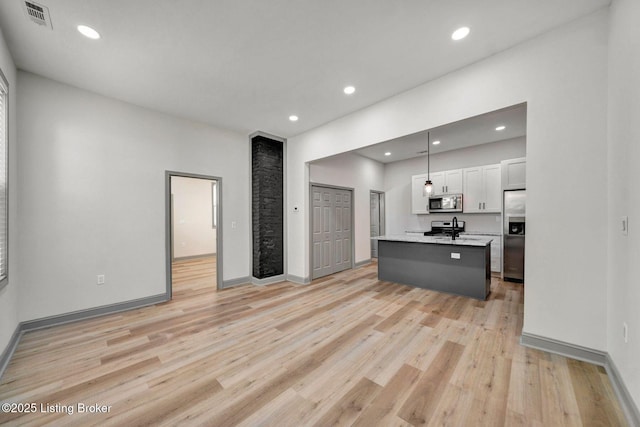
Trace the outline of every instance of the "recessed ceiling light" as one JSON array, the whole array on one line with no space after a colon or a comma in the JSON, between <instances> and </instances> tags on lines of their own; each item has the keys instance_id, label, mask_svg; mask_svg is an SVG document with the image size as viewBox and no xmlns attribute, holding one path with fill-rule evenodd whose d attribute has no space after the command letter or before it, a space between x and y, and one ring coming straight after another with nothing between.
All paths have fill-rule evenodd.
<instances>
[{"instance_id":1,"label":"recessed ceiling light","mask_svg":"<svg viewBox=\"0 0 640 427\"><path fill-rule=\"evenodd\" d=\"M470 29L467 27L461 27L456 30L452 33L451 38L454 40L460 40L464 38L470 33Z\"/></svg>"},{"instance_id":2,"label":"recessed ceiling light","mask_svg":"<svg viewBox=\"0 0 640 427\"><path fill-rule=\"evenodd\" d=\"M355 91L355 87L353 86L346 86L343 91L344 91L345 94L350 95L354 93Z\"/></svg>"},{"instance_id":3,"label":"recessed ceiling light","mask_svg":"<svg viewBox=\"0 0 640 427\"><path fill-rule=\"evenodd\" d=\"M390 156L391 154L391 152L385 152L384 155L386 156Z\"/></svg>"},{"instance_id":4,"label":"recessed ceiling light","mask_svg":"<svg viewBox=\"0 0 640 427\"><path fill-rule=\"evenodd\" d=\"M289 118L290 121L295 122L299 120L298 116L294 115L290 115Z\"/></svg>"},{"instance_id":5,"label":"recessed ceiling light","mask_svg":"<svg viewBox=\"0 0 640 427\"><path fill-rule=\"evenodd\" d=\"M434 141L431 143L434 145L439 145L440 143L440 141L438 140Z\"/></svg>"},{"instance_id":6,"label":"recessed ceiling light","mask_svg":"<svg viewBox=\"0 0 640 427\"><path fill-rule=\"evenodd\" d=\"M91 39L98 39L100 38L100 34L94 29L90 27L83 25L77 25L77 30L83 35Z\"/></svg>"},{"instance_id":7,"label":"recessed ceiling light","mask_svg":"<svg viewBox=\"0 0 640 427\"><path fill-rule=\"evenodd\" d=\"M505 127L507 126L501 125L495 128L496 131L501 131L507 128Z\"/></svg>"}]
</instances>

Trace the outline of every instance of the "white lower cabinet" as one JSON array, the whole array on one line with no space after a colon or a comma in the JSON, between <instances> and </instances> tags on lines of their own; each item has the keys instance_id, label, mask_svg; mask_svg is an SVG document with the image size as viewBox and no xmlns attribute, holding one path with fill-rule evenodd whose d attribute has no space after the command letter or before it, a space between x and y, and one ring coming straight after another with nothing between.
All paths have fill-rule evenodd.
<instances>
[{"instance_id":1,"label":"white lower cabinet","mask_svg":"<svg viewBox=\"0 0 640 427\"><path fill-rule=\"evenodd\" d=\"M485 238L489 239L493 239L491 243L491 272L501 272L502 268L501 250L502 244L502 236L498 235L479 235L473 234L472 237Z\"/></svg>"}]
</instances>

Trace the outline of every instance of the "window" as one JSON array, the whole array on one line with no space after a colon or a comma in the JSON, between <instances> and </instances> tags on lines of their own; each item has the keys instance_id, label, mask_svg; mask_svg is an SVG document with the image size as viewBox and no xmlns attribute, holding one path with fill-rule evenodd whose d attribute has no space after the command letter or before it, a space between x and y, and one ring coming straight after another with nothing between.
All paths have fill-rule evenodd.
<instances>
[{"instance_id":1,"label":"window","mask_svg":"<svg viewBox=\"0 0 640 427\"><path fill-rule=\"evenodd\" d=\"M4 287L8 282L8 172L8 88L8 84L2 72L0 70L0 289Z\"/></svg>"},{"instance_id":2,"label":"window","mask_svg":"<svg viewBox=\"0 0 640 427\"><path fill-rule=\"evenodd\" d=\"M212 184L212 228L217 228L217 218L218 204L217 197L218 199L217 188L217 181L213 181Z\"/></svg>"}]
</instances>

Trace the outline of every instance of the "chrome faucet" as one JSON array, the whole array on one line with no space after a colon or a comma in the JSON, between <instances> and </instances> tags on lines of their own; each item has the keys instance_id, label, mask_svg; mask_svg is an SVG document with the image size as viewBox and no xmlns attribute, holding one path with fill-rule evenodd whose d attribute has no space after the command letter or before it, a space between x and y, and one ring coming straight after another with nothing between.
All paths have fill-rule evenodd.
<instances>
[{"instance_id":1,"label":"chrome faucet","mask_svg":"<svg viewBox=\"0 0 640 427\"><path fill-rule=\"evenodd\" d=\"M458 222L457 217L454 216L452 220L452 234L451 239L454 240L456 239L457 230L458 226Z\"/></svg>"}]
</instances>

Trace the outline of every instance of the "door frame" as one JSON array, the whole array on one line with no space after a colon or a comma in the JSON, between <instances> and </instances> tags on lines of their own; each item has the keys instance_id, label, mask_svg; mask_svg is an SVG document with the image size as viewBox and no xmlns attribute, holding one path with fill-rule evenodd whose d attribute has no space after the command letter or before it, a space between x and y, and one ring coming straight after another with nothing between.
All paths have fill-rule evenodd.
<instances>
[{"instance_id":1,"label":"door frame","mask_svg":"<svg viewBox=\"0 0 640 427\"><path fill-rule=\"evenodd\" d=\"M386 196L384 191L374 190L370 190L369 194L369 198L371 198L371 194L377 194L383 197L379 197L378 207L380 219L380 235L384 235L386 232L386 224L385 226L386 218L386 211L385 213L386 206ZM369 228L369 234L371 234L370 227ZM373 258L371 255L371 249L370 252L370 257ZM370 208L369 211L370 214Z\"/></svg>"},{"instance_id":2,"label":"door frame","mask_svg":"<svg viewBox=\"0 0 640 427\"><path fill-rule=\"evenodd\" d=\"M217 225L216 232L216 287L218 290L223 289L222 275L223 265L223 245L222 208L223 204L222 193L222 178L220 177L191 173L172 171L165 171L165 247L166 269L166 294L168 300L172 299L172 271L173 249L173 229L172 224L173 218L173 207L171 189L171 177L183 177L188 178L203 179L211 181L217 181L216 189L217 191L217 210L216 221Z\"/></svg>"},{"instance_id":3,"label":"door frame","mask_svg":"<svg viewBox=\"0 0 640 427\"><path fill-rule=\"evenodd\" d=\"M351 192L351 250L351 269L355 268L355 193L355 189L351 187L346 187L313 182L310 181L308 189L310 197L309 198L309 217L308 215L309 223L309 279L311 283L314 280L313 275L313 198L312 196L313 192L312 187L318 187L338 190L349 191Z\"/></svg>"}]
</instances>

